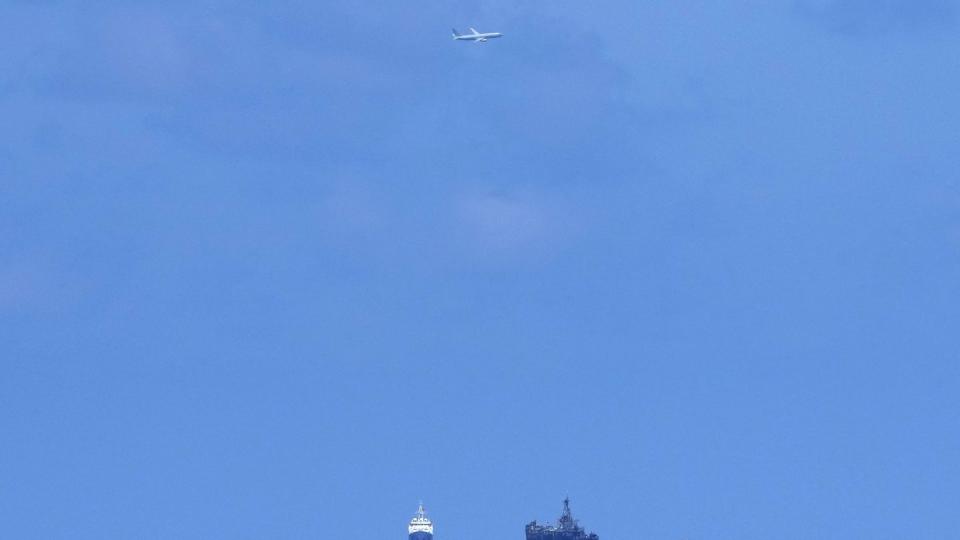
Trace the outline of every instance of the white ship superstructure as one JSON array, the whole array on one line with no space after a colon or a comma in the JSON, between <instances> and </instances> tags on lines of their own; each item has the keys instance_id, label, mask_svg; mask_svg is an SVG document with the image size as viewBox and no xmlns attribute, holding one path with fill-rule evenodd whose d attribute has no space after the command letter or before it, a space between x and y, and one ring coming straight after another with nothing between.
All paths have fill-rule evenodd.
<instances>
[{"instance_id":1,"label":"white ship superstructure","mask_svg":"<svg viewBox=\"0 0 960 540\"><path fill-rule=\"evenodd\" d=\"M410 521L408 527L409 540L432 540L434 527L431 520L427 517L422 503L420 503L416 514Z\"/></svg>"}]
</instances>

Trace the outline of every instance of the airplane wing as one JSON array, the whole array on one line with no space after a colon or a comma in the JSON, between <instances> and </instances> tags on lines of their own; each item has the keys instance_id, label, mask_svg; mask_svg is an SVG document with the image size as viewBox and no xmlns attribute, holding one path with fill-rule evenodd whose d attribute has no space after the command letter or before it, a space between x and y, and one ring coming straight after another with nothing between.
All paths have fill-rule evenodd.
<instances>
[{"instance_id":1,"label":"airplane wing","mask_svg":"<svg viewBox=\"0 0 960 540\"><path fill-rule=\"evenodd\" d=\"M478 35L479 33L476 29L471 27L471 28L468 29L475 35Z\"/></svg>"}]
</instances>

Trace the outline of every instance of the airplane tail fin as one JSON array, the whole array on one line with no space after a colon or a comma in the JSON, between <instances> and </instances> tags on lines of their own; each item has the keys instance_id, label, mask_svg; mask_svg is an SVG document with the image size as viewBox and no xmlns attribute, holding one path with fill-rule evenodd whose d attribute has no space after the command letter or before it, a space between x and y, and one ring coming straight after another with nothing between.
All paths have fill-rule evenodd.
<instances>
[{"instance_id":1,"label":"airplane tail fin","mask_svg":"<svg viewBox=\"0 0 960 540\"><path fill-rule=\"evenodd\" d=\"M454 27L452 30L452 35L454 38L459 37L460 37L460 35Z\"/></svg>"}]
</instances>

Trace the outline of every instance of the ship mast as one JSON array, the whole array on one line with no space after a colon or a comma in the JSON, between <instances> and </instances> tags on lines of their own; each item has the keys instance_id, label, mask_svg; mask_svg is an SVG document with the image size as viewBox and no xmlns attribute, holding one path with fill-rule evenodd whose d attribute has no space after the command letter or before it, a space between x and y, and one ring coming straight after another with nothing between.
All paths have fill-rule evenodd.
<instances>
[{"instance_id":1,"label":"ship mast","mask_svg":"<svg viewBox=\"0 0 960 540\"><path fill-rule=\"evenodd\" d=\"M569 497L565 497L563 511L558 524L560 530L571 530L576 528L577 526L576 520L572 517L572 513L569 506Z\"/></svg>"}]
</instances>

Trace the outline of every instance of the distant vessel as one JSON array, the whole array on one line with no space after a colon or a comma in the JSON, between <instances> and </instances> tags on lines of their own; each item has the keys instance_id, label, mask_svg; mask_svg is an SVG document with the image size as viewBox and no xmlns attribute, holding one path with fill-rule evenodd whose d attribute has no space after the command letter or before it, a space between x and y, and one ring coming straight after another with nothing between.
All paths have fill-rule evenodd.
<instances>
[{"instance_id":1,"label":"distant vessel","mask_svg":"<svg viewBox=\"0 0 960 540\"><path fill-rule=\"evenodd\" d=\"M536 520L526 525L526 540L599 540L599 536L593 533L587 534L583 528L579 526L578 521L572 517L569 505L569 498L565 498L563 502L563 512L556 525L537 524Z\"/></svg>"},{"instance_id":2,"label":"distant vessel","mask_svg":"<svg viewBox=\"0 0 960 540\"><path fill-rule=\"evenodd\" d=\"M426 513L422 503L420 503L416 515L410 521L408 527L409 540L432 540L433 536L433 525L430 519L426 517Z\"/></svg>"}]
</instances>

